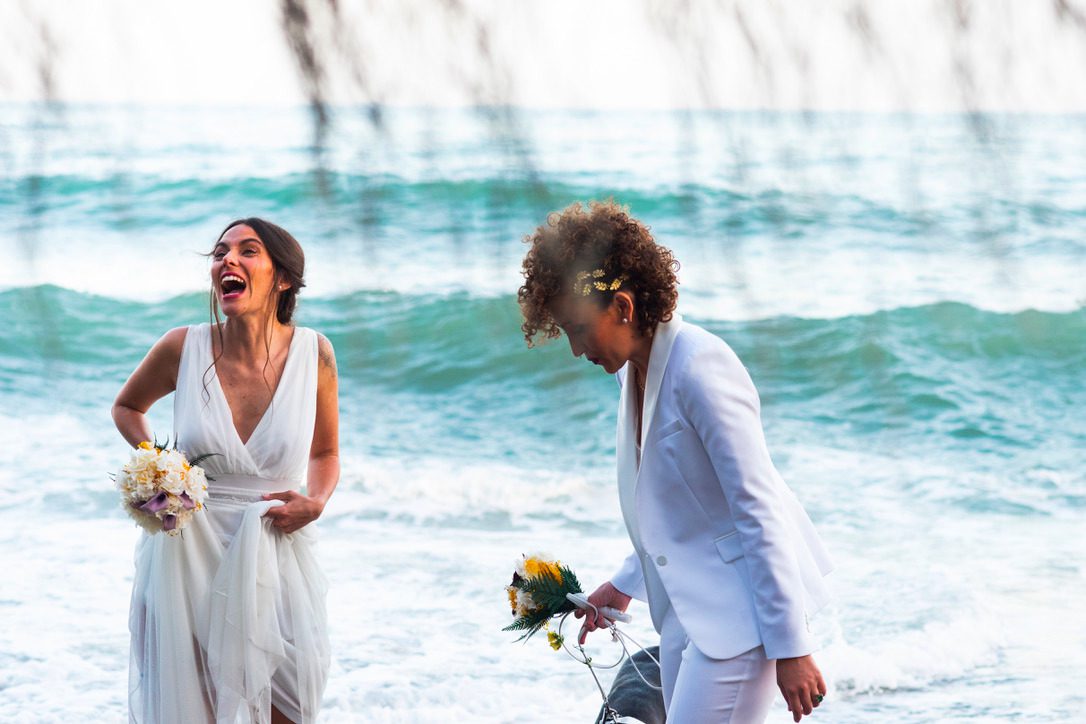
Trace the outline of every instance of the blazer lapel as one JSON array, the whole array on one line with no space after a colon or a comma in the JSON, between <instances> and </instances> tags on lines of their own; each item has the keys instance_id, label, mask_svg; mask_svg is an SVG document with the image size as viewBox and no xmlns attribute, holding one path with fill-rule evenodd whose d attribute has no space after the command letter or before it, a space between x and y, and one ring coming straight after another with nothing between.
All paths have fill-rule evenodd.
<instances>
[{"instance_id":1,"label":"blazer lapel","mask_svg":"<svg viewBox=\"0 0 1086 724\"><path fill-rule=\"evenodd\" d=\"M627 529L636 547L640 547L640 534L635 505L635 492L641 467L637 459L636 385L631 367L628 363L623 371L622 378L623 383L619 403L616 448L620 504ZM658 324L650 356L642 418L642 462L647 450L644 445L652 424L662 380L674 341L682 324L681 317L676 313L670 322Z\"/></svg>"},{"instance_id":2,"label":"blazer lapel","mask_svg":"<svg viewBox=\"0 0 1086 724\"><path fill-rule=\"evenodd\" d=\"M619 399L616 449L617 477L619 489L620 506L629 533L636 547L640 547L640 537L634 505L634 491L636 484L638 465L636 457L636 421L635 416L636 408L635 387L630 366L626 365L621 376L623 382Z\"/></svg>"},{"instance_id":3,"label":"blazer lapel","mask_svg":"<svg viewBox=\"0 0 1086 724\"><path fill-rule=\"evenodd\" d=\"M642 417L641 444L643 457L646 450L645 445L653 423L655 410L657 405L662 380L670 355L675 340L682 324L682 317L676 313L670 322L658 324L650 354L649 365L646 379Z\"/></svg>"}]
</instances>

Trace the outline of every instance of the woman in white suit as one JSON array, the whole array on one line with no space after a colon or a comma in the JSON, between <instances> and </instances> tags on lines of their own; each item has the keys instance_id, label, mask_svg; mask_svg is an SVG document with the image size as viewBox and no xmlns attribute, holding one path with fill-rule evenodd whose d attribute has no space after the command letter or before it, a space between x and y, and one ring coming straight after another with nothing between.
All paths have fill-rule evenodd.
<instances>
[{"instance_id":1,"label":"woman in white suit","mask_svg":"<svg viewBox=\"0 0 1086 724\"><path fill-rule=\"evenodd\" d=\"M681 724L696 722L759 722L765 719L778 685L796 722L819 705L827 690L815 661L807 620L829 598L823 579L832 566L809 519L772 464L761 428L759 397L742 363L725 342L675 315L677 264L669 250L655 243L648 229L613 202L575 205L553 215L526 240L532 245L522 265L526 283L518 290L526 338L567 336L574 357L584 356L617 377L621 390L618 414L617 461L620 504L634 550L616 574L589 596L591 604L625 610L632 597L647 601L661 641L661 676L669 721ZM588 632L608 623L589 612L584 625Z\"/></svg>"}]
</instances>

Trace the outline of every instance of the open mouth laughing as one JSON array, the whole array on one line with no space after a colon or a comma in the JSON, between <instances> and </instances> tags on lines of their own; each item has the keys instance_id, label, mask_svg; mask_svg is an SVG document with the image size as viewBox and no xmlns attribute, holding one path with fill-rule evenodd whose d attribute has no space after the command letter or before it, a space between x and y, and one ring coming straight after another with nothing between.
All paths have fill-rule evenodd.
<instances>
[{"instance_id":1,"label":"open mouth laughing","mask_svg":"<svg viewBox=\"0 0 1086 724\"><path fill-rule=\"evenodd\" d=\"M247 286L246 282L238 275L231 273L225 273L220 280L220 285L223 300L230 300L239 298L244 292Z\"/></svg>"}]
</instances>

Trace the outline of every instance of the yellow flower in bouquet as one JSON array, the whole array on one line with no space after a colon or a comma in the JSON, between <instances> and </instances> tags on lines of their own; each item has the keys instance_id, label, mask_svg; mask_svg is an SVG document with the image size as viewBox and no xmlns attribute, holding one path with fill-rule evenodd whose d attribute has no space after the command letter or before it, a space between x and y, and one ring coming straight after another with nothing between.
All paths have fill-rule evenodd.
<instances>
[{"instance_id":1,"label":"yellow flower in bouquet","mask_svg":"<svg viewBox=\"0 0 1086 724\"><path fill-rule=\"evenodd\" d=\"M563 579L560 563L556 561L549 561L542 558L533 557L523 559L523 577L541 576L545 575L550 577L561 583Z\"/></svg>"}]
</instances>

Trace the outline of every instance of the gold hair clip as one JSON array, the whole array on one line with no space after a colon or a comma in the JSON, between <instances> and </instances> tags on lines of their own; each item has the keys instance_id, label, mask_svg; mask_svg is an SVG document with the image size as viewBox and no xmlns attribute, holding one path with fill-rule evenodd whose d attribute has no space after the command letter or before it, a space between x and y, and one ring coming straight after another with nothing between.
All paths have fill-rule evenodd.
<instances>
[{"instance_id":1,"label":"gold hair clip","mask_svg":"<svg viewBox=\"0 0 1086 724\"><path fill-rule=\"evenodd\" d=\"M617 277L609 283L602 280L605 275L604 269L596 269L590 272L582 271L577 274L574 286L574 292L581 296L588 296L593 290L602 291L617 291L627 279L626 275L621 275Z\"/></svg>"}]
</instances>

